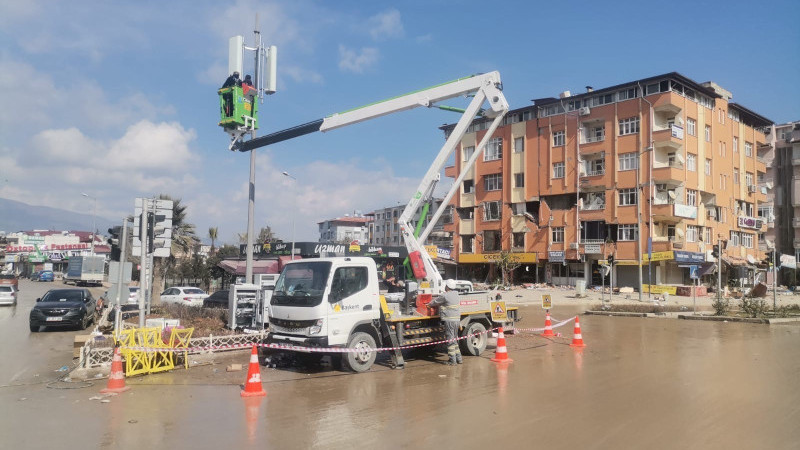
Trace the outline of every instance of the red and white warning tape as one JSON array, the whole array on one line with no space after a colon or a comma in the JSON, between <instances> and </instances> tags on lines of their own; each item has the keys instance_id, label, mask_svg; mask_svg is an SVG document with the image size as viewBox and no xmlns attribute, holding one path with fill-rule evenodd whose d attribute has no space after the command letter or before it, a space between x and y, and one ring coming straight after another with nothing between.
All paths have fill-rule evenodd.
<instances>
[{"instance_id":1,"label":"red and white warning tape","mask_svg":"<svg viewBox=\"0 0 800 450\"><path fill-rule=\"evenodd\" d=\"M553 329L558 328L563 326L575 320L575 317L561 321L554 318L552 318L556 323L550 326ZM546 329L543 327L541 328L515 328L516 331L529 332L537 333L542 332Z\"/></svg>"}]
</instances>

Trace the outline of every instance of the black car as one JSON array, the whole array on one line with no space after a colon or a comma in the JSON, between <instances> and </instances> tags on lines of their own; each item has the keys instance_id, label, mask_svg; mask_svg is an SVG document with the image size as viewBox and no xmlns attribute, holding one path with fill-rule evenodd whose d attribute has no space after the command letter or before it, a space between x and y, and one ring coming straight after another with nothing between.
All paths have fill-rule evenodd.
<instances>
[{"instance_id":1,"label":"black car","mask_svg":"<svg viewBox=\"0 0 800 450\"><path fill-rule=\"evenodd\" d=\"M49 327L76 327L84 330L91 322L95 321L96 301L88 289L74 288L70 289L54 289L49 291L41 298L37 300L35 305L31 311L29 320L31 332L38 332L42 326Z\"/></svg>"},{"instance_id":2,"label":"black car","mask_svg":"<svg viewBox=\"0 0 800 450\"><path fill-rule=\"evenodd\" d=\"M221 290L214 293L207 297L203 301L203 308L228 308L229 302L228 304L229 290Z\"/></svg>"}]
</instances>

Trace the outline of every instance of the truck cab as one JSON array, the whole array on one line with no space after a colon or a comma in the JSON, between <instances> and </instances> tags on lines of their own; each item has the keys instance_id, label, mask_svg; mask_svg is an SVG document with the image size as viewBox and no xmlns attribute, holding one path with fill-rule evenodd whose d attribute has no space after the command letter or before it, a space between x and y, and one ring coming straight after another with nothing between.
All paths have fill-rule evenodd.
<instances>
[{"instance_id":1,"label":"truck cab","mask_svg":"<svg viewBox=\"0 0 800 450\"><path fill-rule=\"evenodd\" d=\"M323 258L290 262L286 265L276 283L270 302L269 322L272 340L276 342L290 343L306 346L346 346L353 330L363 328L377 332L374 322L380 318L380 298L376 265L372 258L362 257L346 258Z\"/></svg>"}]
</instances>

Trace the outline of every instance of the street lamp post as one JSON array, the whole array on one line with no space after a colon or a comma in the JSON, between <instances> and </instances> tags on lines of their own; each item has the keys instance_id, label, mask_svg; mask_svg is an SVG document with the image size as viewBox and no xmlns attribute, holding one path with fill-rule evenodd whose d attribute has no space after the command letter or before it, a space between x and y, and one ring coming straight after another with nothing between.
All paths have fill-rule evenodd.
<instances>
[{"instance_id":1,"label":"street lamp post","mask_svg":"<svg viewBox=\"0 0 800 450\"><path fill-rule=\"evenodd\" d=\"M92 237L91 246L91 254L94 255L95 253L95 241L96 219L96 214L97 198L89 195L86 193L82 193L82 196L93 199L94 203L93 214Z\"/></svg>"},{"instance_id":2,"label":"street lamp post","mask_svg":"<svg viewBox=\"0 0 800 450\"><path fill-rule=\"evenodd\" d=\"M292 239L291 256L291 260L294 261L295 251L295 207L292 207ZM296 184L296 178L284 170L281 174L292 179Z\"/></svg>"}]
</instances>

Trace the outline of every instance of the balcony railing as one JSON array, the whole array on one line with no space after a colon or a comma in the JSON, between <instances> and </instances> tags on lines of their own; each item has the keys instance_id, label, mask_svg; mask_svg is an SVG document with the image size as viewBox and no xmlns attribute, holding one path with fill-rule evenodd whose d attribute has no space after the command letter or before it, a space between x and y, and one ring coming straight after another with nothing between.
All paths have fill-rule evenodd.
<instances>
[{"instance_id":1,"label":"balcony railing","mask_svg":"<svg viewBox=\"0 0 800 450\"><path fill-rule=\"evenodd\" d=\"M595 170L589 170L587 171L585 176L595 176L604 175L605 173L605 169L603 168Z\"/></svg>"},{"instance_id":2,"label":"balcony railing","mask_svg":"<svg viewBox=\"0 0 800 450\"><path fill-rule=\"evenodd\" d=\"M581 239L581 244L601 244L605 243L605 239Z\"/></svg>"},{"instance_id":3,"label":"balcony railing","mask_svg":"<svg viewBox=\"0 0 800 450\"><path fill-rule=\"evenodd\" d=\"M585 136L582 143L587 144L591 143L602 142L605 140L605 136L604 133L598 136Z\"/></svg>"}]
</instances>

